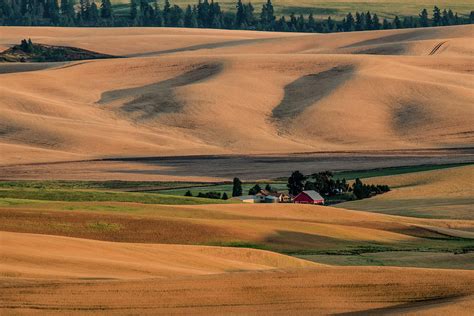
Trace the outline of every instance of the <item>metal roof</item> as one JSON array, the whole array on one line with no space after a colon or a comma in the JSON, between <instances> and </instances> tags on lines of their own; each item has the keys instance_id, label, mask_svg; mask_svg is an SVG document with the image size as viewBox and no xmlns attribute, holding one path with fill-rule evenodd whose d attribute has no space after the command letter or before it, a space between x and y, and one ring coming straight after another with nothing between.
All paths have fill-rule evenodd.
<instances>
[{"instance_id":1,"label":"metal roof","mask_svg":"<svg viewBox=\"0 0 474 316\"><path fill-rule=\"evenodd\" d=\"M313 190L309 190L301 192L309 196L311 199L316 200L324 200L324 198L317 192Z\"/></svg>"},{"instance_id":2,"label":"metal roof","mask_svg":"<svg viewBox=\"0 0 474 316\"><path fill-rule=\"evenodd\" d=\"M233 198L241 200L248 200L253 199L253 200L257 197L254 195L248 195L244 196L239 196L233 197Z\"/></svg>"}]
</instances>

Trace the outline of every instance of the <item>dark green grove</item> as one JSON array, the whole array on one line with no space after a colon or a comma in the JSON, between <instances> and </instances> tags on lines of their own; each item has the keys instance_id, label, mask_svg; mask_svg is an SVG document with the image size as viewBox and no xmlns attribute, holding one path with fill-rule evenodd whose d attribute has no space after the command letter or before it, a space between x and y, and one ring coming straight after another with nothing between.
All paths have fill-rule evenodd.
<instances>
[{"instance_id":1,"label":"dark green grove","mask_svg":"<svg viewBox=\"0 0 474 316\"><path fill-rule=\"evenodd\" d=\"M204 28L291 32L316 32L321 33L408 28L470 24L474 23L474 11L462 16L449 9L442 10L435 6L431 12L424 9L416 16L396 17L390 20L385 19L381 20L375 13L367 12L348 13L342 20L336 20L330 17L323 20L318 20L311 14L307 15L291 13L287 16L276 16L274 11L273 2L269 0L259 8L255 8L250 1L245 3L241 0L237 0L233 11L223 11L218 2L211 0L200 0L194 5L189 5L183 8L166 0L161 7L157 1L139 0L131 0L128 6L128 10L121 10L121 14L116 14L110 0L79 0L78 4L75 0L0 0L0 25L19 26L38 26L111 27L138 26Z\"/></svg>"}]
</instances>

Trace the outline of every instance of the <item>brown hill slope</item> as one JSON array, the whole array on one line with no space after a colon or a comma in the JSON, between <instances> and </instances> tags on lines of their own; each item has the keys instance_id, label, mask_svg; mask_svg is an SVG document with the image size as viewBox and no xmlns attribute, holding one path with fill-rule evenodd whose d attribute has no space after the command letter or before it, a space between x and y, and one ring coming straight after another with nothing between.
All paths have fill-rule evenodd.
<instances>
[{"instance_id":1,"label":"brown hill slope","mask_svg":"<svg viewBox=\"0 0 474 316\"><path fill-rule=\"evenodd\" d=\"M28 33L33 40L55 45L62 44L112 54L138 56L130 59L93 61L32 72L0 74L0 89L2 106L0 110L1 163L29 162L78 159L106 156L166 155L216 153L285 153L306 151L388 149L431 147L464 147L472 145L474 118L473 98L471 26L426 29L353 33L349 34L312 35L202 30L150 29L117 30L102 28L86 39L84 29L55 29L1 28L2 46ZM403 50L390 51L387 45L403 45ZM445 43L431 54L441 41Z\"/></svg>"},{"instance_id":2,"label":"brown hill slope","mask_svg":"<svg viewBox=\"0 0 474 316\"><path fill-rule=\"evenodd\" d=\"M76 279L83 278L140 279L147 278L166 278L180 276L214 274L236 271L264 270L268 269L318 267L316 263L261 250L212 247L150 244L116 243L53 236L0 232L0 238L2 242L2 260L1 275L12 275L25 278L53 278L57 279L70 278Z\"/></svg>"},{"instance_id":3,"label":"brown hill slope","mask_svg":"<svg viewBox=\"0 0 474 316\"><path fill-rule=\"evenodd\" d=\"M386 183L392 188L391 192L365 200L355 201L339 204L338 207L359 210L366 210L398 215L408 216L443 218L474 219L473 209L474 201L474 166L470 165L456 168L391 176L372 178L363 180L370 183Z\"/></svg>"},{"instance_id":4,"label":"brown hill slope","mask_svg":"<svg viewBox=\"0 0 474 316\"><path fill-rule=\"evenodd\" d=\"M101 315L105 314L125 315L131 312L150 315L163 314L285 314L289 312L301 314L323 314L362 311L405 313L410 312L441 313L447 309L450 313L465 314L473 307L473 290L474 275L472 271L374 267L325 267L296 259L261 251L210 247L116 244L57 237L22 234L2 233L3 260L1 269L0 308L3 314L82 314ZM257 272L236 272L235 270L261 270Z\"/></svg>"}]
</instances>

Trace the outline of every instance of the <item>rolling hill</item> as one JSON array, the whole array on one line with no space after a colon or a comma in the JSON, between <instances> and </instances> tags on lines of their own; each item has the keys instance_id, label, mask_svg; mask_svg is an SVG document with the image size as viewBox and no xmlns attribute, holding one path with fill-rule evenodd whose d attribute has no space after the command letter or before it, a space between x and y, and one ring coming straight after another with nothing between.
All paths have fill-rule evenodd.
<instances>
[{"instance_id":1,"label":"rolling hill","mask_svg":"<svg viewBox=\"0 0 474 316\"><path fill-rule=\"evenodd\" d=\"M2 164L84 159L115 156L218 154L243 154L362 150L469 147L473 139L472 43L469 39L473 26L460 26L429 29L364 32L347 34L311 35L209 30L161 29L97 29L87 38L88 29L18 28L4 28L0 30L0 46L5 47L27 35L36 43L77 47L102 53L130 57L125 59L84 61L63 65L49 64L49 68L32 72L4 72L0 77L2 107L0 111Z\"/></svg>"}]
</instances>

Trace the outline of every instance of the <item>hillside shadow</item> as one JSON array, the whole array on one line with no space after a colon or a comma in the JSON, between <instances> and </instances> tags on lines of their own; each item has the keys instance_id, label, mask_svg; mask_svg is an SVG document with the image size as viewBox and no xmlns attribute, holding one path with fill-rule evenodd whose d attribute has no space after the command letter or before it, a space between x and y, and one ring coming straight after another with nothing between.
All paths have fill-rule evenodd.
<instances>
[{"instance_id":1,"label":"hillside shadow","mask_svg":"<svg viewBox=\"0 0 474 316\"><path fill-rule=\"evenodd\" d=\"M260 39L250 39L236 40L220 42L201 44L194 45L183 47L165 50L155 51L142 53L130 54L126 55L126 57L147 57L178 53L183 52L190 52L205 49L214 49L246 45L259 44L273 41L279 38L262 38Z\"/></svg>"},{"instance_id":2,"label":"hillside shadow","mask_svg":"<svg viewBox=\"0 0 474 316\"><path fill-rule=\"evenodd\" d=\"M349 65L344 66L338 66L316 74L311 74L301 77L289 84L284 88L285 92L284 97L280 104L273 109L272 114L272 118L278 121L287 119L291 119L299 115L307 108L316 103L331 93L351 77L354 71L354 67Z\"/></svg>"},{"instance_id":3,"label":"hillside shadow","mask_svg":"<svg viewBox=\"0 0 474 316\"><path fill-rule=\"evenodd\" d=\"M137 120L144 120L153 118L161 114L178 112L182 110L184 106L183 102L179 101L174 93L174 89L206 80L220 73L224 65L215 63L216 64L204 64L173 78L156 83L138 87L108 91L101 94L101 99L96 103L101 104L108 104L123 101L119 108L120 111Z\"/></svg>"},{"instance_id":4,"label":"hillside shadow","mask_svg":"<svg viewBox=\"0 0 474 316\"><path fill-rule=\"evenodd\" d=\"M356 316L379 315L403 315L409 313L423 312L428 309L452 305L453 304L457 304L465 297L468 295L458 294L456 295L449 295L445 297L437 297L418 299L408 302L385 307L379 308L370 309L359 311L350 312L334 314L340 316Z\"/></svg>"},{"instance_id":5,"label":"hillside shadow","mask_svg":"<svg viewBox=\"0 0 474 316\"><path fill-rule=\"evenodd\" d=\"M359 246L367 246L370 244L366 242L357 242L314 234L294 231L279 230L274 234L270 235L265 238L264 243L273 249L280 251L302 251L319 249L320 250L324 249L326 250L347 252L351 248L355 248Z\"/></svg>"},{"instance_id":6,"label":"hillside shadow","mask_svg":"<svg viewBox=\"0 0 474 316\"><path fill-rule=\"evenodd\" d=\"M408 137L411 135L416 134L417 130L422 130L430 125L435 119L430 111L428 106L414 102L403 102L397 107L392 110L392 127L395 132L399 135Z\"/></svg>"},{"instance_id":7,"label":"hillside shadow","mask_svg":"<svg viewBox=\"0 0 474 316\"><path fill-rule=\"evenodd\" d=\"M427 40L435 38L439 35L438 30L434 29L409 29L409 30L399 33L392 34L371 39L364 40L347 45L341 48L349 48L361 46L377 45L393 43L400 42L405 42L419 40Z\"/></svg>"}]
</instances>

